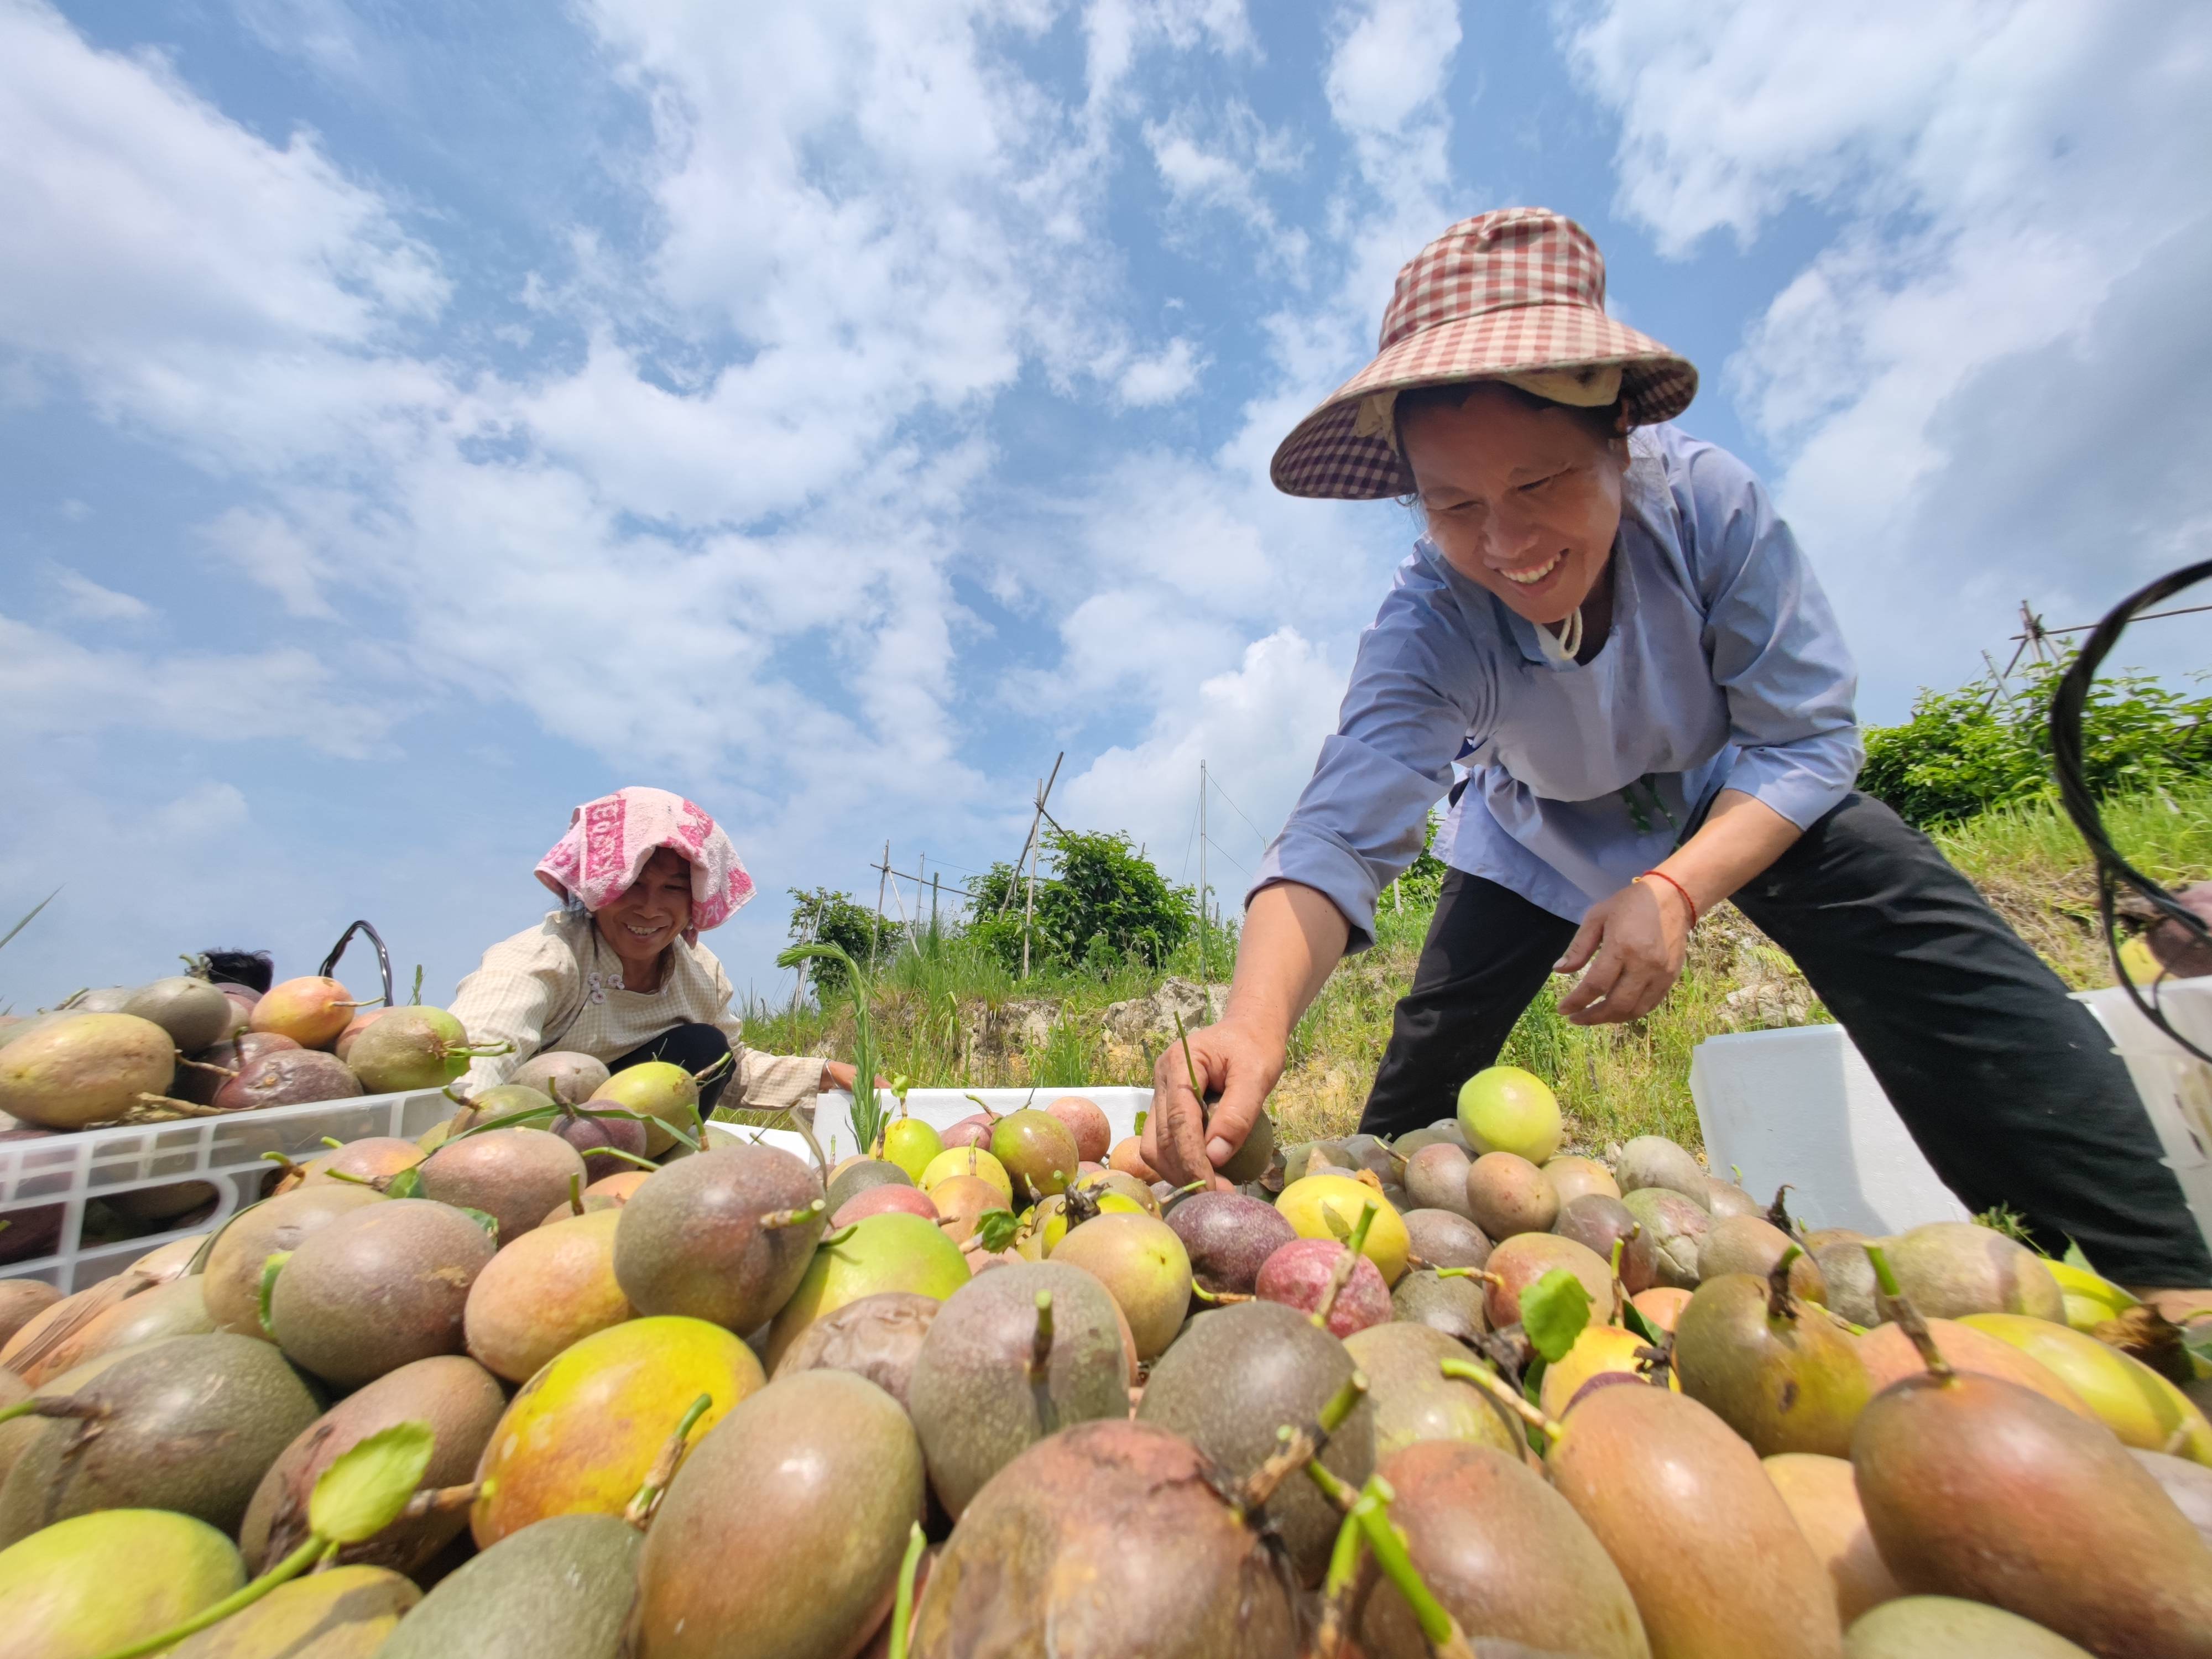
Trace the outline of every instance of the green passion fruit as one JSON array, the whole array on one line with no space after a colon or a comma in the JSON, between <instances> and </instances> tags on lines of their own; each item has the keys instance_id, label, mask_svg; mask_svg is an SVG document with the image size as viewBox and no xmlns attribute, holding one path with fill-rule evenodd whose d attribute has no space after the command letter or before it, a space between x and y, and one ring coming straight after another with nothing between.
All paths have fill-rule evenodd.
<instances>
[{"instance_id":1,"label":"green passion fruit","mask_svg":"<svg viewBox=\"0 0 2212 1659\"><path fill-rule=\"evenodd\" d=\"M220 1530L191 1516L151 1509L111 1509L58 1522L0 1551L0 1608L5 1608L10 1659L88 1659L154 1638L241 1589L246 1577L237 1550Z\"/></svg>"},{"instance_id":2,"label":"green passion fruit","mask_svg":"<svg viewBox=\"0 0 2212 1659\"><path fill-rule=\"evenodd\" d=\"M780 1378L745 1400L696 1446L672 1481L640 1559L635 1625L639 1650L649 1659L721 1659L735 1652L802 1659L839 1659L860 1649L889 1611L910 1531L925 1508L923 1460L913 1425L891 1396L863 1378L838 1370L811 1370Z\"/></svg>"},{"instance_id":3,"label":"green passion fruit","mask_svg":"<svg viewBox=\"0 0 2212 1659\"><path fill-rule=\"evenodd\" d=\"M792 1155L763 1145L717 1147L665 1167L638 1187L621 1209L615 1235L614 1273L623 1292L641 1312L705 1319L740 1334L749 1334L789 1303L816 1257L816 1244L823 1235L826 1201L812 1170ZM933 1224L908 1217L933 1233Z\"/></svg>"},{"instance_id":4,"label":"green passion fruit","mask_svg":"<svg viewBox=\"0 0 2212 1659\"><path fill-rule=\"evenodd\" d=\"M815 1250L795 1289L771 1322L765 1356L771 1370L778 1366L785 1352L816 1320L863 1297L889 1291L908 1291L944 1300L970 1279L970 1269L960 1249L938 1226L918 1216L895 1212L867 1216Z\"/></svg>"}]
</instances>

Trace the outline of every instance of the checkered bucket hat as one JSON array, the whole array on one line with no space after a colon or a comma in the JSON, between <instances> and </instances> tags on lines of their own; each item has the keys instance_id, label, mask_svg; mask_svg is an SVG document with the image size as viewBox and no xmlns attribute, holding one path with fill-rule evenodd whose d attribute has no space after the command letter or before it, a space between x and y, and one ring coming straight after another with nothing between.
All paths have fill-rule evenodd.
<instances>
[{"instance_id":1,"label":"checkered bucket hat","mask_svg":"<svg viewBox=\"0 0 2212 1659\"><path fill-rule=\"evenodd\" d=\"M1293 495L1371 500L1409 494L1415 484L1396 447L1391 394L1411 387L1482 379L1499 379L1559 402L1594 407L1620 399L1632 426L1670 420L1689 404L1698 386L1697 371L1689 362L1652 338L1607 316L1603 257L1582 226L1547 209L1514 208L1478 215L1454 225L1402 267L1382 323L1377 356L1300 422L1275 452L1270 472L1276 487Z\"/></svg>"}]
</instances>

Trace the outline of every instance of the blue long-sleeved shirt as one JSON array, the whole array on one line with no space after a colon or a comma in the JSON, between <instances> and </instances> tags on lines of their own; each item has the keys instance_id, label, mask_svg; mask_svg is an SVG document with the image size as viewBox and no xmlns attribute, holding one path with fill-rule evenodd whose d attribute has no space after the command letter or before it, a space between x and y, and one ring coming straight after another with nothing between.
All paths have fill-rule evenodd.
<instances>
[{"instance_id":1,"label":"blue long-sleeved shirt","mask_svg":"<svg viewBox=\"0 0 2212 1659\"><path fill-rule=\"evenodd\" d=\"M1370 945L1376 896L1419 853L1427 812L1452 784L1455 761L1469 775L1436 849L1450 866L1498 882L1570 921L1666 857L1722 787L1748 793L1802 829L1847 794L1863 757L1853 709L1856 672L1822 590L1760 483L1735 457L1665 425L1635 431L1613 556L1612 628L1599 654L1582 666L1547 656L1534 625L1455 570L1427 539L1418 543L1361 643L1335 733L1325 741L1313 776L1262 864L1250 891L1287 879L1324 892L1351 923L1353 950Z\"/></svg>"}]
</instances>

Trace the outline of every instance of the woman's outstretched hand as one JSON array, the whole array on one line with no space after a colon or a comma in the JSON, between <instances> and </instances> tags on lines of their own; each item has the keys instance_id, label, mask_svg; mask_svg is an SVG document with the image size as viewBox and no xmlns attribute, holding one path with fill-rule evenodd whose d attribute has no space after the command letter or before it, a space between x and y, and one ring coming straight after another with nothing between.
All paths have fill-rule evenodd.
<instances>
[{"instance_id":1,"label":"woman's outstretched hand","mask_svg":"<svg viewBox=\"0 0 2212 1659\"><path fill-rule=\"evenodd\" d=\"M1662 1000L1682 971L1692 920L1686 898L1665 882L1645 880L1626 885L1590 909L1553 971L1566 974L1585 969L1577 983L1559 1001L1560 1013L1571 1023L1585 1025L1631 1021L1649 1012Z\"/></svg>"},{"instance_id":2,"label":"woman's outstretched hand","mask_svg":"<svg viewBox=\"0 0 2212 1659\"><path fill-rule=\"evenodd\" d=\"M1243 1143L1285 1063L1285 1045L1226 1020L1188 1033L1188 1063L1183 1041L1172 1042L1156 1062L1153 1099L1142 1138L1143 1157L1164 1178L1179 1187L1203 1179L1219 1189L1231 1185L1214 1172ZM1210 1117L1189 1084L1193 1068L1205 1093L1214 1101Z\"/></svg>"},{"instance_id":3,"label":"woman's outstretched hand","mask_svg":"<svg viewBox=\"0 0 2212 1659\"><path fill-rule=\"evenodd\" d=\"M854 1066L849 1063L826 1060L818 1089L822 1093L836 1090L851 1092L856 1085L857 1074ZM889 1080L878 1075L875 1082L878 1090L891 1087Z\"/></svg>"}]
</instances>

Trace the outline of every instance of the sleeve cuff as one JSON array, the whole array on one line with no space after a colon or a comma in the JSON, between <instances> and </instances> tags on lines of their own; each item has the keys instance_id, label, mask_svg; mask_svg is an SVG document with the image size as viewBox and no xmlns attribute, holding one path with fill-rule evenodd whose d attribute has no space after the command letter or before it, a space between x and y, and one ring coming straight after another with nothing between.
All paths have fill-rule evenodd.
<instances>
[{"instance_id":1,"label":"sleeve cuff","mask_svg":"<svg viewBox=\"0 0 2212 1659\"><path fill-rule=\"evenodd\" d=\"M1855 730L1844 741L1748 749L1740 752L1724 786L1750 796L1804 830L1842 802L1856 780L1861 752Z\"/></svg>"},{"instance_id":2,"label":"sleeve cuff","mask_svg":"<svg viewBox=\"0 0 2212 1659\"><path fill-rule=\"evenodd\" d=\"M1253 896L1266 888L1288 881L1312 888L1328 898L1346 920L1350 931L1346 955L1366 950L1373 945L1375 910L1379 891L1369 863L1340 837L1325 830L1294 824L1285 831L1269 848L1244 901L1248 908Z\"/></svg>"},{"instance_id":3,"label":"sleeve cuff","mask_svg":"<svg viewBox=\"0 0 2212 1659\"><path fill-rule=\"evenodd\" d=\"M776 1056L748 1048L743 1050L737 1066L738 1103L747 1109L779 1110L811 1102L820 1091L826 1060L817 1056Z\"/></svg>"}]
</instances>

